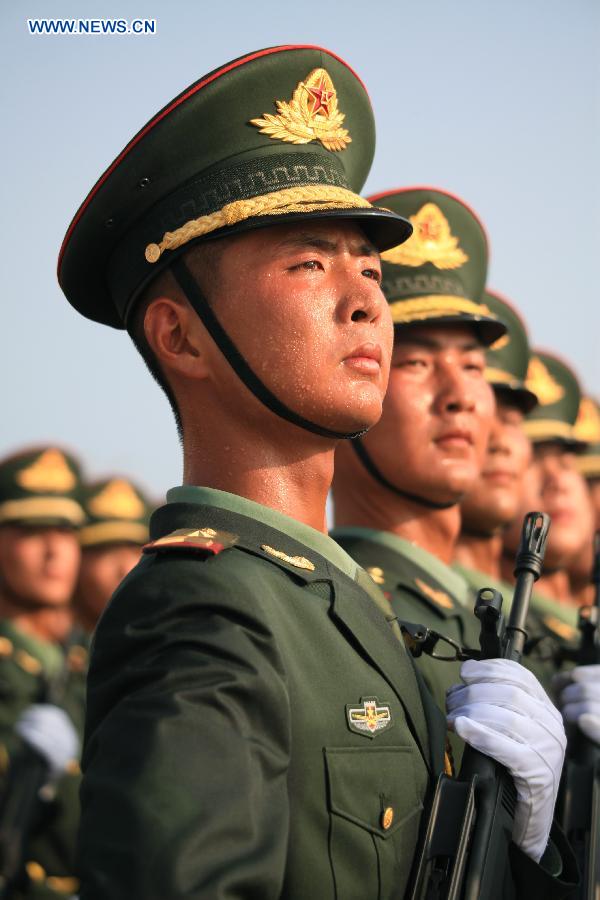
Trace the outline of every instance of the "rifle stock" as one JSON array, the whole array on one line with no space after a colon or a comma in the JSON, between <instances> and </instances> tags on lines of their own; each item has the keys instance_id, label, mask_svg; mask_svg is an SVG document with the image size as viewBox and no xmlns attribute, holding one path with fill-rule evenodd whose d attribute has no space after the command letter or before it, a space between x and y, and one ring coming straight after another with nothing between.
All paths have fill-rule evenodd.
<instances>
[{"instance_id":1,"label":"rifle stock","mask_svg":"<svg viewBox=\"0 0 600 900\"><path fill-rule=\"evenodd\" d=\"M600 900L600 749L575 726L568 729L567 757L563 778L560 807L560 821L575 854L581 874L581 887L577 896L583 900ZM591 580L595 588L593 605L582 607L579 615L580 645L574 660L577 665L600 664L600 531L595 536L594 563Z\"/></svg>"},{"instance_id":2,"label":"rifle stock","mask_svg":"<svg viewBox=\"0 0 600 900\"><path fill-rule=\"evenodd\" d=\"M411 900L493 900L501 896L506 873L517 798L513 782L506 770L489 757L467 746L457 780L441 774L436 788L422 850L411 893ZM541 572L550 519L542 513L531 512L525 518L515 569L517 580L508 623L505 627L501 610L503 597L492 589L480 590L474 611L481 623L481 658L506 658L519 662L527 636L525 625L533 585Z\"/></svg>"}]
</instances>

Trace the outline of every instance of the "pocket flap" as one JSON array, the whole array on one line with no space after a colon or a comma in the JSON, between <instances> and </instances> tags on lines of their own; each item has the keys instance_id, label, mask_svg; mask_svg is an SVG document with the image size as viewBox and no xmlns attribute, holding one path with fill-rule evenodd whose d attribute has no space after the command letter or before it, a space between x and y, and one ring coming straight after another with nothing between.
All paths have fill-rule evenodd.
<instances>
[{"instance_id":1,"label":"pocket flap","mask_svg":"<svg viewBox=\"0 0 600 900\"><path fill-rule=\"evenodd\" d=\"M330 811L384 838L388 838L410 818L422 810L423 804L418 794L411 748L407 747L373 747L369 749L355 748L325 748L325 754L328 778Z\"/></svg>"}]
</instances>

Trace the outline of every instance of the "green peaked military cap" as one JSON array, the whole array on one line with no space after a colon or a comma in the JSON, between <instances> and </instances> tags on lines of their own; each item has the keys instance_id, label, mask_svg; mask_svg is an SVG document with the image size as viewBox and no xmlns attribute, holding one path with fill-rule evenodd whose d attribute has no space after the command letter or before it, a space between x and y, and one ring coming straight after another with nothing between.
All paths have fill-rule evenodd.
<instances>
[{"instance_id":1,"label":"green peaked military cap","mask_svg":"<svg viewBox=\"0 0 600 900\"><path fill-rule=\"evenodd\" d=\"M574 428L574 435L576 439L585 443L585 449L578 459L579 471L589 480L600 479L600 403L588 396L584 396L581 400L577 418Z\"/></svg>"},{"instance_id":2,"label":"green peaked military cap","mask_svg":"<svg viewBox=\"0 0 600 900\"><path fill-rule=\"evenodd\" d=\"M496 392L507 397L525 413L530 412L537 403L537 396L525 386L530 356L529 342L525 323L515 308L506 298L494 291L487 289L483 295L483 302L493 314L507 326L507 332L487 349L485 376Z\"/></svg>"},{"instance_id":3,"label":"green peaked military cap","mask_svg":"<svg viewBox=\"0 0 600 900\"><path fill-rule=\"evenodd\" d=\"M399 244L411 234L411 226L391 211L377 209L359 195L370 168L376 144L373 111L366 89L352 69L336 55L320 47L291 45L265 49L234 60L200 79L168 104L136 134L93 187L76 214L63 241L58 264L58 280L69 302L86 317L116 327L123 327L137 295L158 272L194 242L284 222L324 217L355 218L379 250Z\"/></svg>"},{"instance_id":4,"label":"green peaked military cap","mask_svg":"<svg viewBox=\"0 0 600 900\"><path fill-rule=\"evenodd\" d=\"M120 476L113 476L86 484L83 489L83 503L86 516L85 523L79 532L80 542L83 547L94 547L111 543L130 543L142 545L149 541L149 521L153 508L140 488L127 478Z\"/></svg>"},{"instance_id":5,"label":"green peaked military cap","mask_svg":"<svg viewBox=\"0 0 600 900\"><path fill-rule=\"evenodd\" d=\"M413 227L413 234L406 242L383 253L382 258L382 288L389 302L395 325L403 326L421 322L472 324L482 343L489 345L502 336L506 329L481 300L486 281L488 260L488 244L484 227L475 213L459 198L445 191L429 187L409 187L369 196L370 203L387 207L410 221Z\"/></svg>"},{"instance_id":6,"label":"green peaked military cap","mask_svg":"<svg viewBox=\"0 0 600 900\"><path fill-rule=\"evenodd\" d=\"M546 351L532 350L525 385L538 397L538 404L527 417L524 424L525 431L533 443L554 442L563 443L578 453L585 445L575 437L574 428L580 406L581 390L577 377L568 364L554 354Z\"/></svg>"},{"instance_id":7,"label":"green peaked military cap","mask_svg":"<svg viewBox=\"0 0 600 900\"><path fill-rule=\"evenodd\" d=\"M81 503L81 472L79 464L72 455L55 446L41 446L26 449L0 460L0 524L7 523L77 527L84 521L84 513Z\"/></svg>"}]
</instances>

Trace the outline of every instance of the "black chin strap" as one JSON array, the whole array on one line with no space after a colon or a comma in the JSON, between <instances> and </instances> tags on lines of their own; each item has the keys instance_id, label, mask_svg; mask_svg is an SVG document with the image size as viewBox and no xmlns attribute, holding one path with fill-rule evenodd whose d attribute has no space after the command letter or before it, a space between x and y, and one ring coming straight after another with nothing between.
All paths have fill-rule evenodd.
<instances>
[{"instance_id":1,"label":"black chin strap","mask_svg":"<svg viewBox=\"0 0 600 900\"><path fill-rule=\"evenodd\" d=\"M399 488L391 483L379 470L368 453L362 441L358 438L353 440L351 445L355 451L359 459L371 476L385 488L397 495L423 506L431 509L440 510L448 509L456 505L458 501L453 501L446 503L437 503Z\"/></svg>"},{"instance_id":2,"label":"black chin strap","mask_svg":"<svg viewBox=\"0 0 600 900\"><path fill-rule=\"evenodd\" d=\"M352 433L337 432L309 421L289 408L273 394L252 370L242 355L221 325L181 257L173 262L171 269L180 286L212 338L240 380L257 399L272 412L283 419L312 433L332 439L352 439L364 434L367 429Z\"/></svg>"}]
</instances>

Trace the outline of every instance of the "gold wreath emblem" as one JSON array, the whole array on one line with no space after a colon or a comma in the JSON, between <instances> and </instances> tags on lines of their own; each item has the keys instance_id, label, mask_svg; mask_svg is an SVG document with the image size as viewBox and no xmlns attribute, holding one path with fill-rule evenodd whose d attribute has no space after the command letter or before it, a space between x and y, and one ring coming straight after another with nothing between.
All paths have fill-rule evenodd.
<instances>
[{"instance_id":1,"label":"gold wreath emblem","mask_svg":"<svg viewBox=\"0 0 600 900\"><path fill-rule=\"evenodd\" d=\"M276 100L277 115L264 112L263 117L250 120L263 133L274 139L295 144L306 144L317 140L327 149L333 151L343 151L352 140L347 130L341 126L346 116L338 110L337 94L330 76L324 68L317 68L312 71L304 81L299 82L290 101Z\"/></svg>"},{"instance_id":2,"label":"gold wreath emblem","mask_svg":"<svg viewBox=\"0 0 600 900\"><path fill-rule=\"evenodd\" d=\"M100 518L135 519L143 516L145 509L144 505L135 491L128 482L122 479L114 479L107 484L98 494L89 501L88 505L91 513Z\"/></svg>"},{"instance_id":3,"label":"gold wreath emblem","mask_svg":"<svg viewBox=\"0 0 600 900\"><path fill-rule=\"evenodd\" d=\"M489 346L488 351L499 351L501 350L510 344L510 337L508 333L498 338L494 343Z\"/></svg>"},{"instance_id":4,"label":"gold wreath emblem","mask_svg":"<svg viewBox=\"0 0 600 900\"><path fill-rule=\"evenodd\" d=\"M584 397L581 401L576 422L574 428L574 437L579 440L590 443L596 443L600 442L600 409L590 397Z\"/></svg>"},{"instance_id":5,"label":"gold wreath emblem","mask_svg":"<svg viewBox=\"0 0 600 900\"><path fill-rule=\"evenodd\" d=\"M448 221L438 206L431 202L424 205L416 215L410 217L410 221L413 226L413 234L406 242L383 253L382 259L393 264L417 267L429 262L439 269L458 269L467 262L469 258L459 245L459 239L452 235Z\"/></svg>"},{"instance_id":6,"label":"gold wreath emblem","mask_svg":"<svg viewBox=\"0 0 600 900\"><path fill-rule=\"evenodd\" d=\"M526 380L526 387L534 393L538 397L538 401L541 406L547 406L555 403L562 399L565 393L564 387L557 382L539 357L532 356L530 360Z\"/></svg>"},{"instance_id":7,"label":"gold wreath emblem","mask_svg":"<svg viewBox=\"0 0 600 900\"><path fill-rule=\"evenodd\" d=\"M62 453L58 449L50 448L42 453L30 466L20 471L16 476L16 481L22 487L33 492L62 492L72 490L76 484L76 478Z\"/></svg>"}]
</instances>

